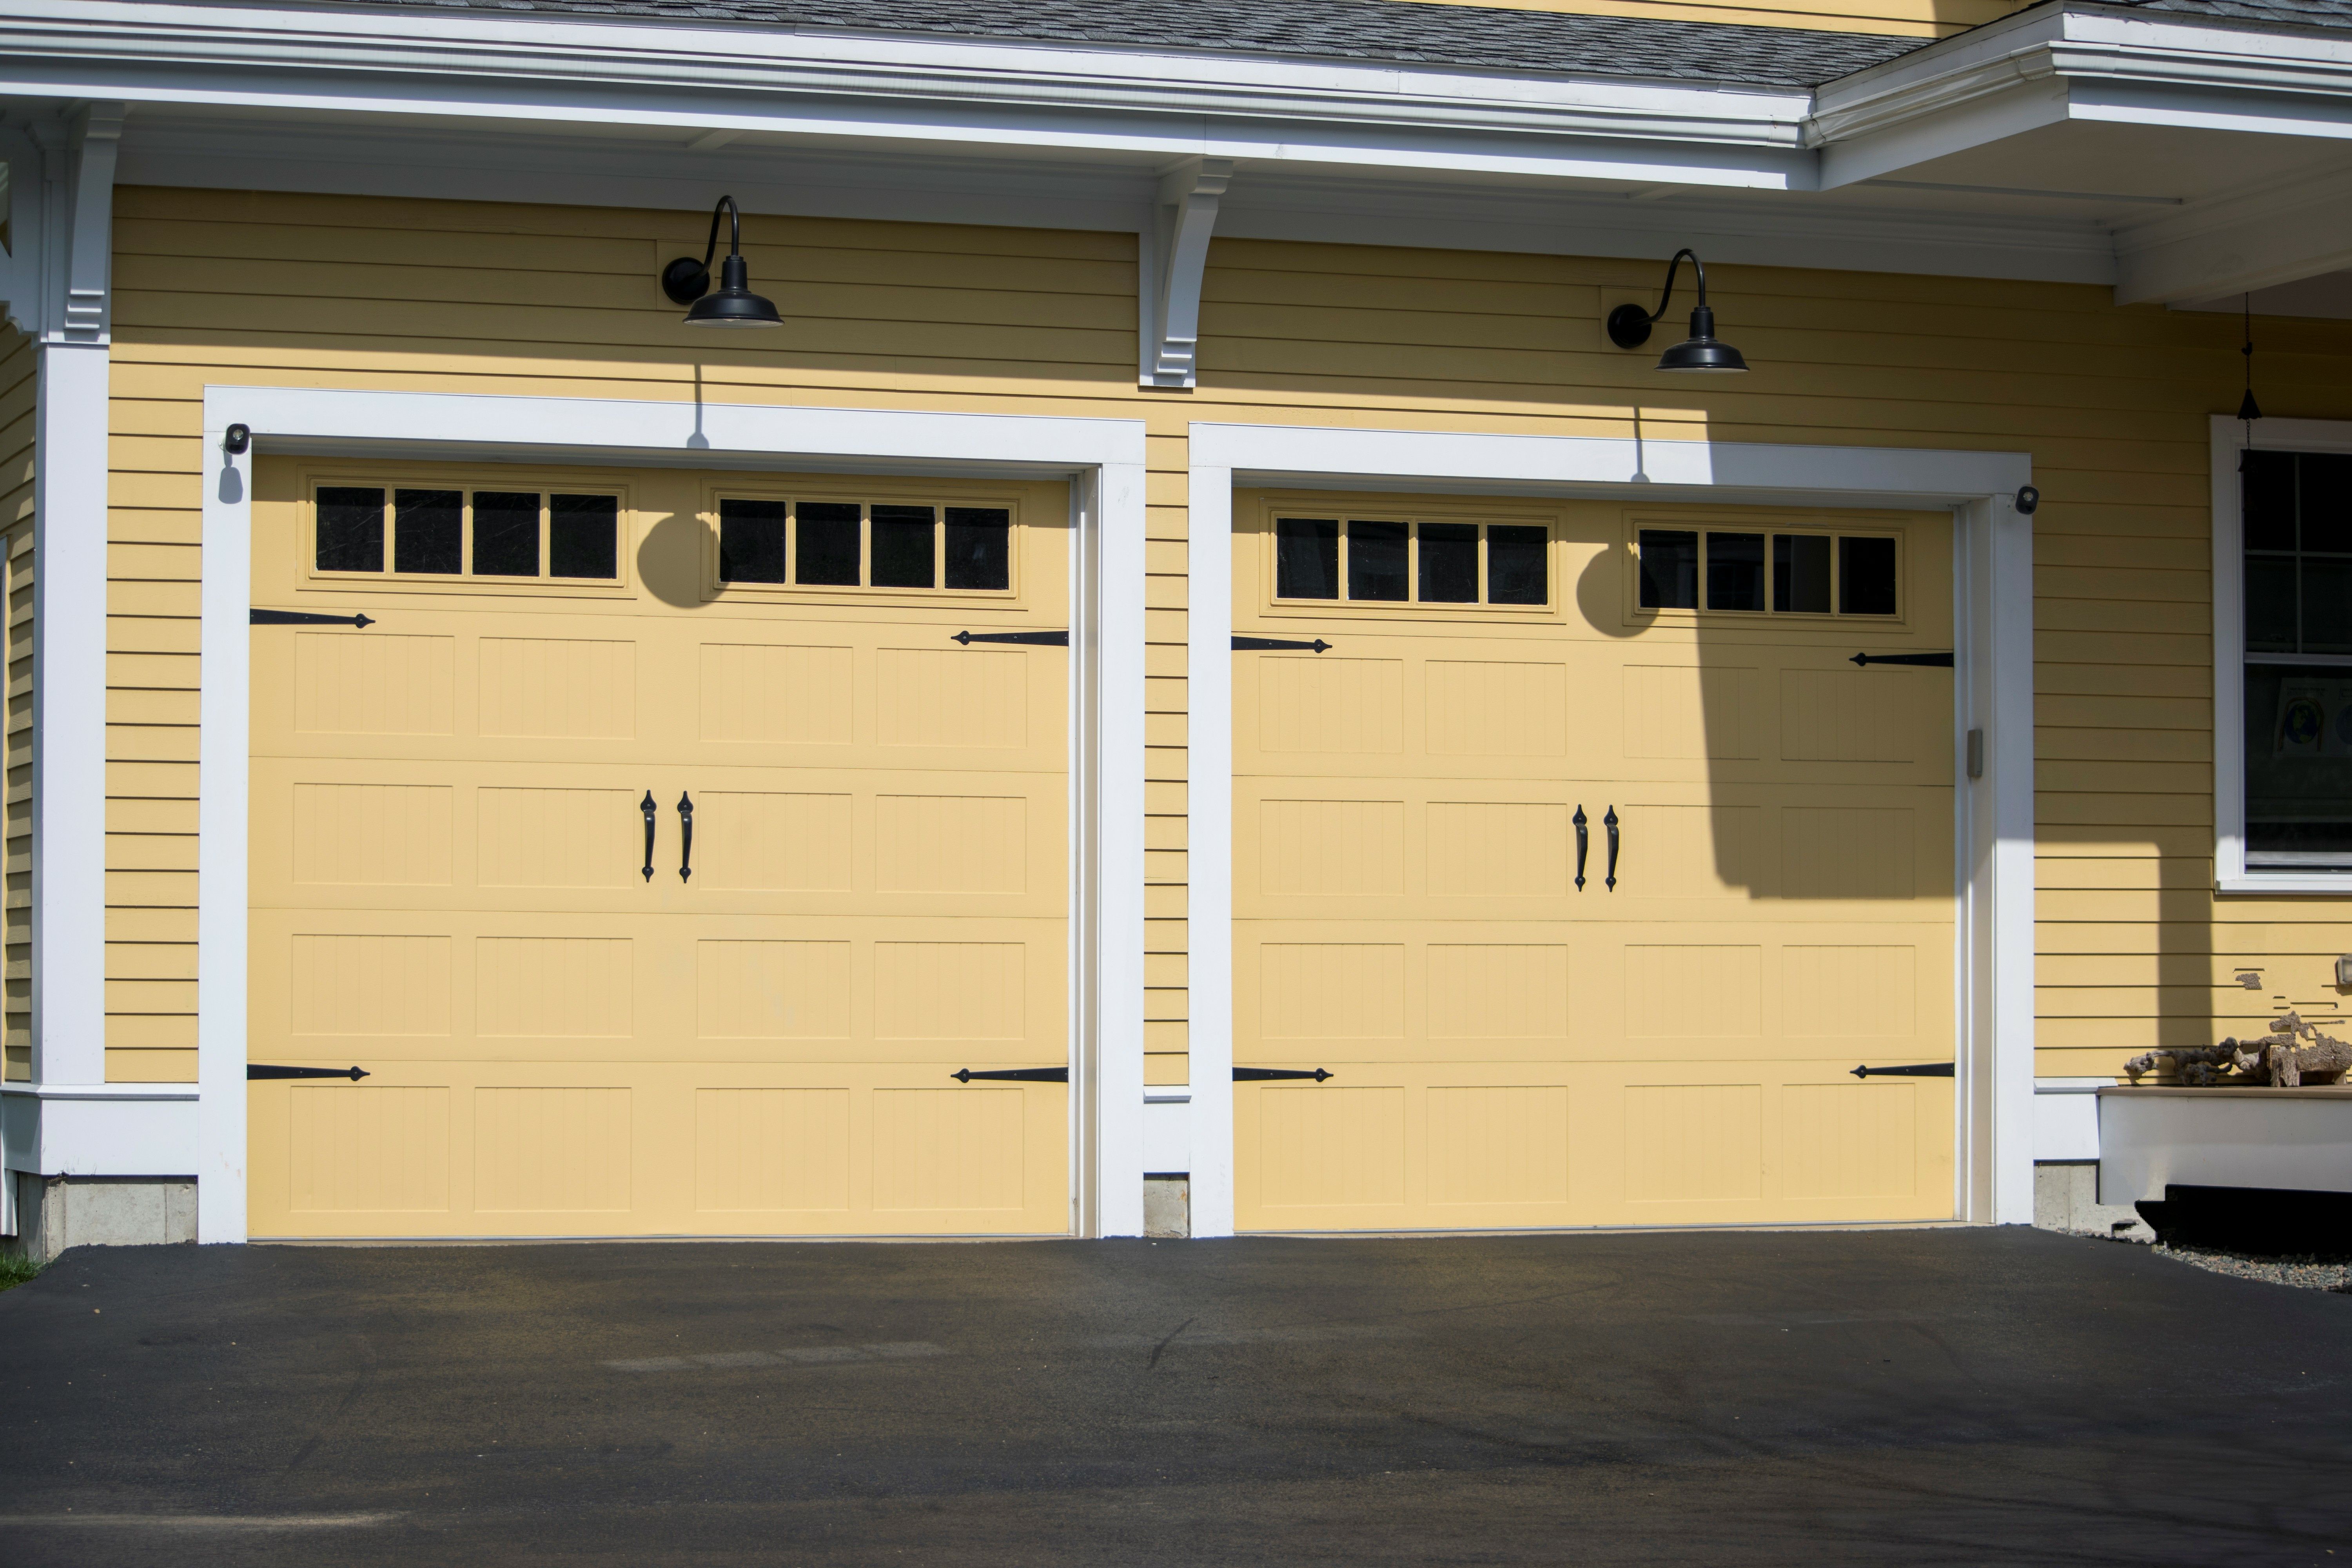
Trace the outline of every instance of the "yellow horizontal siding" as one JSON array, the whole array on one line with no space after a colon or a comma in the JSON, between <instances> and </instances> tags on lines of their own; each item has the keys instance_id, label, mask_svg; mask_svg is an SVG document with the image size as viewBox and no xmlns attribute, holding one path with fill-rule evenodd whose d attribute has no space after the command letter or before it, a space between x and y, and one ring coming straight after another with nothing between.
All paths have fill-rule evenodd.
<instances>
[{"instance_id":1,"label":"yellow horizontal siding","mask_svg":"<svg viewBox=\"0 0 2352 1568\"><path fill-rule=\"evenodd\" d=\"M1893 35L1926 38L1942 37L2000 18L2019 7L2024 0L1423 0L1427 3L1457 4L1521 10Z\"/></svg>"}]
</instances>

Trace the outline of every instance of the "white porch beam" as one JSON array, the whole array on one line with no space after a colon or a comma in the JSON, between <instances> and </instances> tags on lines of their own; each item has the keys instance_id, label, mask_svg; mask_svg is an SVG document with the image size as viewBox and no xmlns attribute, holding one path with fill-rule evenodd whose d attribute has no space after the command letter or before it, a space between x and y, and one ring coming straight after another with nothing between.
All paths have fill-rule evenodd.
<instances>
[{"instance_id":1,"label":"white porch beam","mask_svg":"<svg viewBox=\"0 0 2352 1568\"><path fill-rule=\"evenodd\" d=\"M2117 234L2116 302L2189 302L2240 294L2352 267L2352 170L2315 178L2303 175L2174 213Z\"/></svg>"},{"instance_id":2,"label":"white porch beam","mask_svg":"<svg viewBox=\"0 0 2352 1568\"><path fill-rule=\"evenodd\" d=\"M1162 175L1153 207L1153 231L1142 237L1138 282L1142 320L1139 383L1146 387L1190 388L1195 385L1200 304L1206 256L1221 203L1235 166L1232 159L1203 157L1188 160Z\"/></svg>"}]
</instances>

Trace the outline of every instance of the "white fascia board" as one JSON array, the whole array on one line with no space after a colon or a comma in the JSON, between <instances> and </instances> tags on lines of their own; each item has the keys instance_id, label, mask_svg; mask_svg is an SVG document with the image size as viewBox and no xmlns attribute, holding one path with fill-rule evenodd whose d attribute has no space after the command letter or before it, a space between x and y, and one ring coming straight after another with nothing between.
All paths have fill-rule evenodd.
<instances>
[{"instance_id":1,"label":"white fascia board","mask_svg":"<svg viewBox=\"0 0 2352 1568\"><path fill-rule=\"evenodd\" d=\"M0 94L556 121L1120 149L1175 155L1356 163L1386 161L1391 139L1428 166L1595 173L1533 145L1513 154L1495 146L1457 163L1408 134L1572 137L1748 149L1758 156L1703 162L1696 172L1657 151L1655 180L1770 185L1810 184L1810 159L1799 149L1811 96L1803 90L1706 87L1135 49L1092 49L742 28L660 26L467 16L194 8L127 0L30 0L0 20Z\"/></svg>"},{"instance_id":2,"label":"white fascia board","mask_svg":"<svg viewBox=\"0 0 2352 1568\"><path fill-rule=\"evenodd\" d=\"M2315 175L2299 173L2120 229L2115 237L2116 303L2208 300L2352 268L2352 172Z\"/></svg>"},{"instance_id":3,"label":"white fascia board","mask_svg":"<svg viewBox=\"0 0 2352 1568\"><path fill-rule=\"evenodd\" d=\"M1832 188L1986 144L2041 125L2071 120L2329 138L2352 135L2352 39L2314 33L2292 33L2053 8L2031 11L1823 87L1809 128L1809 142L1822 148L1821 188Z\"/></svg>"}]
</instances>

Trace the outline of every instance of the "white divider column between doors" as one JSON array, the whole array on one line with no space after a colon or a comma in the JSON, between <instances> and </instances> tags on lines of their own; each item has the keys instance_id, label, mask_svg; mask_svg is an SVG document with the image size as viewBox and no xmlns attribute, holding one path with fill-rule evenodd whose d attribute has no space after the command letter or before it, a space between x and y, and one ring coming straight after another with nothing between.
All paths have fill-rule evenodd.
<instances>
[{"instance_id":1,"label":"white divider column between doors","mask_svg":"<svg viewBox=\"0 0 2352 1568\"><path fill-rule=\"evenodd\" d=\"M247 1099L249 809L251 646L250 450L241 457L224 452L226 416L215 418L209 401L204 432L199 764L198 1076L204 1089L199 1106L197 1237L202 1244L247 1240Z\"/></svg>"},{"instance_id":2,"label":"white divider column between doors","mask_svg":"<svg viewBox=\"0 0 2352 1568\"><path fill-rule=\"evenodd\" d=\"M1234 1227L1234 1100L1232 1088L1234 1007L1233 718L1233 473L1228 468L1194 467L1190 473L1188 548L1188 934L1191 1234L1195 1237L1228 1237Z\"/></svg>"}]
</instances>

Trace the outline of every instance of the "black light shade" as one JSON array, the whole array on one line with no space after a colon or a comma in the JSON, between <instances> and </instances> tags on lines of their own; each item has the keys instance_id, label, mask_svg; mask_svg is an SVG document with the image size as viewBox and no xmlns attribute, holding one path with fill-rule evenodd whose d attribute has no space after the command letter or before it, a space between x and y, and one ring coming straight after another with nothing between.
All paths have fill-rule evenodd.
<instances>
[{"instance_id":1,"label":"black light shade","mask_svg":"<svg viewBox=\"0 0 2352 1568\"><path fill-rule=\"evenodd\" d=\"M677 303L692 305L684 320L687 325L731 328L776 327L783 323L773 302L748 289L748 266L740 253L740 215L731 196L721 196L714 209L706 256L698 262L689 256L674 258L663 269L659 281L666 295ZM719 220L722 213L730 219L730 253L722 261L720 289L709 293L709 265L716 253Z\"/></svg>"},{"instance_id":2,"label":"black light shade","mask_svg":"<svg viewBox=\"0 0 2352 1568\"><path fill-rule=\"evenodd\" d=\"M1689 339L1666 350L1662 355L1655 369L1664 372L1726 374L1745 373L1749 368L1738 349L1715 338L1712 309L1701 304L1692 311Z\"/></svg>"},{"instance_id":3,"label":"black light shade","mask_svg":"<svg viewBox=\"0 0 2352 1568\"><path fill-rule=\"evenodd\" d=\"M773 302L749 290L747 284L747 266L740 255L730 255L722 261L720 289L696 300L685 318L686 325L736 328L780 326L783 323Z\"/></svg>"},{"instance_id":4,"label":"black light shade","mask_svg":"<svg viewBox=\"0 0 2352 1568\"><path fill-rule=\"evenodd\" d=\"M1671 301L1679 266L1686 257L1691 262L1697 279L1698 301L1692 313L1689 339L1666 350L1654 368L1663 372L1724 374L1746 373L1749 367L1738 349L1714 337L1714 314L1706 302L1704 268L1694 251L1685 247L1673 258L1659 307L1653 312L1631 303L1617 306L1605 320L1610 339L1621 348L1634 349L1649 341L1651 324L1663 316Z\"/></svg>"}]
</instances>

